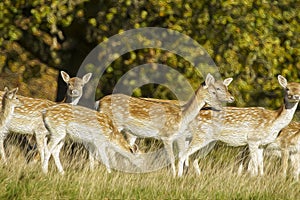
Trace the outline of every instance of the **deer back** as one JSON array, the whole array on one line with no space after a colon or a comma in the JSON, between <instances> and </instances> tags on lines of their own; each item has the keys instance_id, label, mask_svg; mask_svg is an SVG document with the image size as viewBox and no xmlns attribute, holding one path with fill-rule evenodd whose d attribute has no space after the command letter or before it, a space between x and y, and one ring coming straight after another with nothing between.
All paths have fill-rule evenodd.
<instances>
[{"instance_id":1,"label":"deer back","mask_svg":"<svg viewBox=\"0 0 300 200\"><path fill-rule=\"evenodd\" d=\"M33 134L33 129L38 126L42 125L41 114L42 111L46 108L52 105L55 105L55 102L43 99L37 99L18 95L19 100L23 103L19 106L15 108L13 117L10 122L9 126L9 130L15 132L26 134ZM0 95L3 94L3 91L0 91ZM2 97L0 97L1 99L2 101Z\"/></svg>"},{"instance_id":2,"label":"deer back","mask_svg":"<svg viewBox=\"0 0 300 200\"><path fill-rule=\"evenodd\" d=\"M280 76L278 78L280 84L284 89L285 92L284 103L278 110L270 110L260 107L249 107L245 108L229 107L225 107L222 111L206 110L200 112L196 120L191 124L193 129L203 130L210 126L211 129L216 129L211 138L222 141L235 146L243 145L250 141L259 141L263 145L273 142L276 138L280 130L289 124L292 119L298 104L300 95L300 83L288 83L284 77ZM199 134L205 135L208 134L212 135L212 134L207 131L199 131Z\"/></svg>"},{"instance_id":3,"label":"deer back","mask_svg":"<svg viewBox=\"0 0 300 200\"><path fill-rule=\"evenodd\" d=\"M277 143L279 143L280 147L289 149L292 151L300 151L300 123L295 121L292 121L288 126L281 130L281 131L277 139L276 140Z\"/></svg>"},{"instance_id":4,"label":"deer back","mask_svg":"<svg viewBox=\"0 0 300 200\"><path fill-rule=\"evenodd\" d=\"M94 111L84 107L78 106L63 103L48 108L43 114L43 117L46 125L50 130L60 130L64 130L73 141L75 141L87 144L87 143L91 143L96 146L104 142L108 142L113 143L120 146L124 150L128 152L132 152L131 148L121 133L114 127L112 122L109 116L105 114ZM58 132L54 134L59 134L59 131Z\"/></svg>"},{"instance_id":5,"label":"deer back","mask_svg":"<svg viewBox=\"0 0 300 200\"><path fill-rule=\"evenodd\" d=\"M144 136L142 137L156 137L159 131L163 129L167 126L167 123L175 123L170 128L176 129L181 117L181 116L177 114L181 112L180 107L172 104L167 104L156 102L149 101L121 94L116 94L112 95L108 95L100 100L100 113L106 113L111 116L115 124L120 130L124 129L129 129L133 132L141 133L139 134Z\"/></svg>"}]
</instances>

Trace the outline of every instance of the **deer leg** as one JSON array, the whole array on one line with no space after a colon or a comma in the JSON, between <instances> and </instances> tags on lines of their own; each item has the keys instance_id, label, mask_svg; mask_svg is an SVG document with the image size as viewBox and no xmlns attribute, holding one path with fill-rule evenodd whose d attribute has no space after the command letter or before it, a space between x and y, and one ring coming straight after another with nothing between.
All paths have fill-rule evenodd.
<instances>
[{"instance_id":1,"label":"deer leg","mask_svg":"<svg viewBox=\"0 0 300 200\"><path fill-rule=\"evenodd\" d=\"M190 145L190 141L187 140L186 139L184 143L185 147L184 145L184 150L188 149L189 145ZM186 167L189 167L189 157L186 158L188 159L186 159L184 164L185 164Z\"/></svg>"},{"instance_id":2,"label":"deer leg","mask_svg":"<svg viewBox=\"0 0 300 200\"><path fill-rule=\"evenodd\" d=\"M179 152L179 157L181 157L183 152L188 148L189 142L185 140L187 139L184 137L180 137L182 138L178 138L176 141L178 146ZM189 166L189 162L188 158L187 158L184 163L187 168Z\"/></svg>"},{"instance_id":3,"label":"deer leg","mask_svg":"<svg viewBox=\"0 0 300 200\"><path fill-rule=\"evenodd\" d=\"M66 134L64 133L65 134L58 135L57 134L55 138L54 135L51 135L51 137L50 141L48 145L48 149L45 153L43 165L43 172L46 173L48 172L48 166L50 157L53 152L54 151L55 151L56 146L63 140ZM58 154L58 160L59 158L59 153L57 148L55 153L56 157ZM60 170L58 165L57 167L60 171L61 169ZM63 173L63 171L61 171L59 172ZM57 157L56 158L57 160Z\"/></svg>"},{"instance_id":4,"label":"deer leg","mask_svg":"<svg viewBox=\"0 0 300 200\"><path fill-rule=\"evenodd\" d=\"M291 161L291 164L293 168L293 176L296 181L299 181L300 169L300 152L295 153L297 154L292 154L290 157Z\"/></svg>"},{"instance_id":5,"label":"deer leg","mask_svg":"<svg viewBox=\"0 0 300 200\"><path fill-rule=\"evenodd\" d=\"M191 155L200 149L204 147L208 144L210 143L210 141L206 141L199 138L195 136L192 140L190 146L188 148L182 155L179 159L178 166L178 175L180 178L183 174L183 165L186 159ZM199 172L197 169L196 170Z\"/></svg>"},{"instance_id":6,"label":"deer leg","mask_svg":"<svg viewBox=\"0 0 300 200\"><path fill-rule=\"evenodd\" d=\"M248 143L250 155L251 158L248 166L248 170L252 176L258 175L258 166L259 160L258 155L259 157L258 148L258 144L254 142L249 144Z\"/></svg>"},{"instance_id":7,"label":"deer leg","mask_svg":"<svg viewBox=\"0 0 300 200\"><path fill-rule=\"evenodd\" d=\"M7 160L4 147L5 134L2 134L1 132L0 139L0 150L1 156L3 163L7 164Z\"/></svg>"},{"instance_id":8,"label":"deer leg","mask_svg":"<svg viewBox=\"0 0 300 200\"><path fill-rule=\"evenodd\" d=\"M167 152L169 159L171 163L171 165L173 176L174 177L176 176L175 161L175 157L173 151L173 140L164 139L163 142L165 148Z\"/></svg>"},{"instance_id":9,"label":"deer leg","mask_svg":"<svg viewBox=\"0 0 300 200\"><path fill-rule=\"evenodd\" d=\"M37 148L40 155L41 160L42 166L45 158L45 153L47 144L47 140L46 136L50 133L49 132L46 128L42 119L38 121L38 123L34 129L34 133L36 140Z\"/></svg>"},{"instance_id":10,"label":"deer leg","mask_svg":"<svg viewBox=\"0 0 300 200\"><path fill-rule=\"evenodd\" d=\"M263 148L259 148L257 151L257 154L258 158L257 156L258 162L258 168L260 176L263 176L264 174L264 170L263 155L263 150L264 150Z\"/></svg>"},{"instance_id":11,"label":"deer leg","mask_svg":"<svg viewBox=\"0 0 300 200\"><path fill-rule=\"evenodd\" d=\"M37 133L35 133L36 139L37 148L40 155L41 161L42 166L45 158L45 145L47 145L47 144L46 140L47 142L45 135Z\"/></svg>"},{"instance_id":12,"label":"deer leg","mask_svg":"<svg viewBox=\"0 0 300 200\"><path fill-rule=\"evenodd\" d=\"M93 171L95 167L95 159L93 154L89 151L89 156L90 170Z\"/></svg>"},{"instance_id":13,"label":"deer leg","mask_svg":"<svg viewBox=\"0 0 300 200\"><path fill-rule=\"evenodd\" d=\"M201 172L201 170L198 163L199 161L199 160L197 157L193 162L193 166L197 175L200 176Z\"/></svg>"},{"instance_id":14,"label":"deer leg","mask_svg":"<svg viewBox=\"0 0 300 200\"><path fill-rule=\"evenodd\" d=\"M282 174L285 178L287 174L288 165L289 155L289 150L287 148L283 148L285 149L282 149L281 153L282 157L281 159L282 169L282 171L283 169Z\"/></svg>"},{"instance_id":15,"label":"deer leg","mask_svg":"<svg viewBox=\"0 0 300 200\"><path fill-rule=\"evenodd\" d=\"M249 156L249 150L247 145L242 151L243 152L239 153L238 158L239 166L237 174L240 175L242 174L245 164L246 165L248 154Z\"/></svg>"},{"instance_id":16,"label":"deer leg","mask_svg":"<svg viewBox=\"0 0 300 200\"><path fill-rule=\"evenodd\" d=\"M64 171L59 157L60 151L64 144L63 140L61 141L60 141L58 145L53 149L52 155L54 159L54 160L59 172L62 174L64 173Z\"/></svg>"},{"instance_id":17,"label":"deer leg","mask_svg":"<svg viewBox=\"0 0 300 200\"><path fill-rule=\"evenodd\" d=\"M202 147L196 146L191 144L189 148L185 151L179 159L178 166L178 175L180 178L183 174L183 168L185 160L192 154L201 148Z\"/></svg>"},{"instance_id":18,"label":"deer leg","mask_svg":"<svg viewBox=\"0 0 300 200\"><path fill-rule=\"evenodd\" d=\"M103 163L105 165L108 172L109 173L111 173L111 170L108 157L107 155L106 146L101 145L98 149L98 152Z\"/></svg>"},{"instance_id":19,"label":"deer leg","mask_svg":"<svg viewBox=\"0 0 300 200\"><path fill-rule=\"evenodd\" d=\"M214 142L211 142L207 145L199 150L198 157L199 158L196 158L193 162L193 166L195 170L197 175L200 175L201 173L200 167L199 167L198 163L200 158L203 158L207 156L211 151L215 145L216 143L216 141L212 141Z\"/></svg>"}]
</instances>

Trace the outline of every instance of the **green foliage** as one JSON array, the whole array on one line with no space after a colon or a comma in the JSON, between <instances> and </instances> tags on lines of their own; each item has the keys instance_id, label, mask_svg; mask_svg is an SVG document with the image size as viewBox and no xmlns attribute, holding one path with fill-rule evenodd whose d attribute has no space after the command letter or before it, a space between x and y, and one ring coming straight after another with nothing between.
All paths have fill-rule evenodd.
<instances>
[{"instance_id":1,"label":"green foliage","mask_svg":"<svg viewBox=\"0 0 300 200\"><path fill-rule=\"evenodd\" d=\"M21 1L6 1L0 2L0 72L6 72L21 73L25 81L43 73L40 65L67 70L74 75L85 57L96 45L114 35L130 29L145 27L162 27L178 31L191 37L204 47L216 63L223 78L233 77L234 81L230 88L237 100L236 104L240 106L255 105L277 108L282 102L282 95L276 77L279 73L292 81L299 81L300 57L300 36L300 26L299 1L295 0L277 1L272 2L248 0L244 1L237 0L213 1L208 0L200 1L184 0L162 1L106 0L96 1L88 0L66 1ZM201 76L195 73L191 64L179 56L160 49L144 49L128 53L115 60L100 81L96 99L111 93L114 86L122 75L135 66L146 63L157 62L173 67L187 78L195 89L202 80ZM150 85L136 90L133 95L162 98L175 98L167 88L155 85ZM33 60L38 62L33 71L31 64Z\"/></svg>"}]
</instances>

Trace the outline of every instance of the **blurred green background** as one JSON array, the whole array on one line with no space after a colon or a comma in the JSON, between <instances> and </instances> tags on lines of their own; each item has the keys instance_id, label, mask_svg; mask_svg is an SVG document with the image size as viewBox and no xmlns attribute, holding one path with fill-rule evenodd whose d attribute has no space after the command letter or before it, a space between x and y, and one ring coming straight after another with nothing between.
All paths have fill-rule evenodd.
<instances>
[{"instance_id":1,"label":"blurred green background","mask_svg":"<svg viewBox=\"0 0 300 200\"><path fill-rule=\"evenodd\" d=\"M123 31L144 27L162 27L178 31L189 36L203 46L215 62L223 78L234 77L233 81L229 88L232 94L236 97L236 102L232 105L243 106L265 106L269 108L278 108L282 102L282 91L277 81L277 75L281 74L291 81L300 82L300 0L272 1L236 0L176 0L172 1L142 0L75 0L71 1L63 0L18 0L14 1L2 0L0 4L0 83L1 90L6 85L13 87L18 85L21 89L20 94L54 100L62 100L65 90L65 85L58 76L60 70L65 70L73 76L77 73L78 68L90 51L100 43L110 37ZM194 73L192 65L181 57L160 49L144 49L125 54L113 62L101 79L97 91L96 100L111 93L115 84L122 75L135 66L142 64L154 62L161 63L173 67L185 76L195 89L203 80L201 75ZM150 84L134 91L134 96L142 96L169 99L175 97L166 87Z\"/></svg>"}]
</instances>

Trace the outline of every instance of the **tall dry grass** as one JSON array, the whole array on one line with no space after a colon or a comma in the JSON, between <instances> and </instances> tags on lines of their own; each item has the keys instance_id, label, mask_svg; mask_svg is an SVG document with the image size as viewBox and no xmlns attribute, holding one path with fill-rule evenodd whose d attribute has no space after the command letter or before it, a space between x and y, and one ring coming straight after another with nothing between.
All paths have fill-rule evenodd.
<instances>
[{"instance_id":1,"label":"tall dry grass","mask_svg":"<svg viewBox=\"0 0 300 200\"><path fill-rule=\"evenodd\" d=\"M114 171L110 174L107 173L105 167L100 163L94 171L90 171L86 152L80 148L75 150L69 146L65 147L61 154L62 163L66 171L65 175L58 174L53 161L50 164L50 170L48 175L44 175L41 171L39 163L31 162L27 164L24 154L19 145L8 143L7 148L9 156L9 164L6 166L0 163L0 198L3 199L112 199L300 199L300 183L294 182L291 177L284 178L280 176L280 163L278 158L270 157L266 158L265 163L265 176L261 177L252 177L246 174L239 176L236 173L238 166L236 156L238 155L240 148L227 147L224 145L219 145L205 158L200 161L200 166L202 170L202 175L197 177L192 167L187 172L183 178L173 178L170 169L165 168L155 172L143 174L132 174Z\"/></svg>"}]
</instances>

